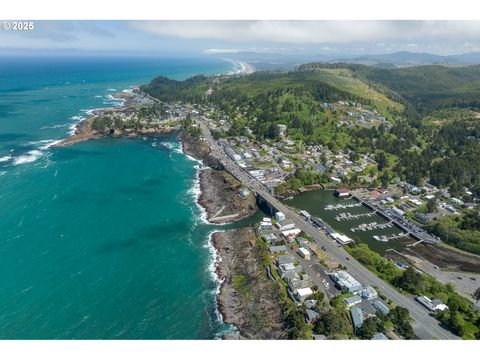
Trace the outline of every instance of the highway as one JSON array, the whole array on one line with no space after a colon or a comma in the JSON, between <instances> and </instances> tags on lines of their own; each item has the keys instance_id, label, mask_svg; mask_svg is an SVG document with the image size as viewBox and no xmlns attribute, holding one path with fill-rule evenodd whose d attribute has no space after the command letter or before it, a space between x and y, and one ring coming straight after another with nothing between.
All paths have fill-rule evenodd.
<instances>
[{"instance_id":1,"label":"highway","mask_svg":"<svg viewBox=\"0 0 480 360\"><path fill-rule=\"evenodd\" d=\"M398 305L407 308L414 321L412 325L416 335L421 339L460 339L447 330L441 327L438 321L429 314L428 310L421 305L411 296L404 295L397 291L394 287L382 280L349 255L346 251L324 233L296 212L292 210L271 194L266 189L261 183L252 177L229 158L212 136L210 130L204 120L200 117L196 117L197 123L201 127L203 134L211 149L214 156L221 162L225 169L234 176L252 191L260 195L276 209L284 213L286 217L294 221L299 229L303 231L311 237L320 247L324 246L328 255L335 261L347 267L347 271L361 283L364 285L371 285L377 287L381 293Z\"/></svg>"}]
</instances>

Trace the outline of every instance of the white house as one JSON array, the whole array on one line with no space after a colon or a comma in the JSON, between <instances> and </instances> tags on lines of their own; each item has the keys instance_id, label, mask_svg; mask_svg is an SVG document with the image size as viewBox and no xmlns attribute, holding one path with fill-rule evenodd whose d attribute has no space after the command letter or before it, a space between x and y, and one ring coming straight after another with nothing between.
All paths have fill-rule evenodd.
<instances>
[{"instance_id":1,"label":"white house","mask_svg":"<svg viewBox=\"0 0 480 360\"><path fill-rule=\"evenodd\" d=\"M278 212L275 214L275 218L277 221L281 221L285 220L286 217L282 212Z\"/></svg>"},{"instance_id":2,"label":"white house","mask_svg":"<svg viewBox=\"0 0 480 360\"><path fill-rule=\"evenodd\" d=\"M309 251L305 248L301 247L298 250L298 254L303 258L306 260L310 260L311 259L311 255Z\"/></svg>"}]
</instances>

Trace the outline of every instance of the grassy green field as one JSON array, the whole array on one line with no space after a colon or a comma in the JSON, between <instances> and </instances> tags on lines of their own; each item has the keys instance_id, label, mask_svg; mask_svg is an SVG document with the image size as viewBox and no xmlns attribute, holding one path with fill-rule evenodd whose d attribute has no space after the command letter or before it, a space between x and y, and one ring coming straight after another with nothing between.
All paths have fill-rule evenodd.
<instances>
[{"instance_id":1,"label":"grassy green field","mask_svg":"<svg viewBox=\"0 0 480 360\"><path fill-rule=\"evenodd\" d=\"M376 90L358 78L353 77L353 72L349 69L317 69L314 74L314 78L329 85L363 98L370 99L375 107L382 113L390 112L390 110L403 111L403 105L390 99L384 94Z\"/></svg>"}]
</instances>

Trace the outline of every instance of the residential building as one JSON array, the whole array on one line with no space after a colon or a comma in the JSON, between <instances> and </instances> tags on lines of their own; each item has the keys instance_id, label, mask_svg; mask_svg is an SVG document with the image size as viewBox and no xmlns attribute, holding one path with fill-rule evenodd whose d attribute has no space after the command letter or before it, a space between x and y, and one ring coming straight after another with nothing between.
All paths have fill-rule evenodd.
<instances>
[{"instance_id":1,"label":"residential building","mask_svg":"<svg viewBox=\"0 0 480 360\"><path fill-rule=\"evenodd\" d=\"M281 212L277 212L275 215L275 219L278 221L282 221L286 219L285 215Z\"/></svg>"},{"instance_id":2,"label":"residential building","mask_svg":"<svg viewBox=\"0 0 480 360\"><path fill-rule=\"evenodd\" d=\"M377 292L373 287L369 286L368 286L360 291L360 296L365 299L369 300L373 300L377 298L378 296Z\"/></svg>"},{"instance_id":3,"label":"residential building","mask_svg":"<svg viewBox=\"0 0 480 360\"><path fill-rule=\"evenodd\" d=\"M288 251L287 250L286 246L282 245L278 245L280 246L272 246L269 248L269 252L272 254L280 253L284 252Z\"/></svg>"},{"instance_id":4,"label":"residential building","mask_svg":"<svg viewBox=\"0 0 480 360\"><path fill-rule=\"evenodd\" d=\"M346 197L350 195L350 193L348 189L343 188L335 190L335 196L340 197Z\"/></svg>"},{"instance_id":5,"label":"residential building","mask_svg":"<svg viewBox=\"0 0 480 360\"><path fill-rule=\"evenodd\" d=\"M293 263L293 257L289 255L280 255L282 256L278 256L276 260L277 264L277 266L279 266L291 263L292 265Z\"/></svg>"},{"instance_id":6,"label":"residential building","mask_svg":"<svg viewBox=\"0 0 480 360\"><path fill-rule=\"evenodd\" d=\"M300 229L296 228L294 228L294 229L282 231L282 235L288 240L291 240L295 238L301 231Z\"/></svg>"},{"instance_id":7,"label":"residential building","mask_svg":"<svg viewBox=\"0 0 480 360\"><path fill-rule=\"evenodd\" d=\"M306 322L310 324L314 323L319 317L319 315L316 311L309 309L306 310L305 318Z\"/></svg>"},{"instance_id":8,"label":"residential building","mask_svg":"<svg viewBox=\"0 0 480 360\"><path fill-rule=\"evenodd\" d=\"M384 315L388 315L390 311L389 307L383 302L381 300L377 299L377 300L372 303L374 304L372 304L375 309L379 311Z\"/></svg>"},{"instance_id":9,"label":"residential building","mask_svg":"<svg viewBox=\"0 0 480 360\"><path fill-rule=\"evenodd\" d=\"M371 340L390 340L382 333L376 333L372 338Z\"/></svg>"},{"instance_id":10,"label":"residential building","mask_svg":"<svg viewBox=\"0 0 480 360\"><path fill-rule=\"evenodd\" d=\"M351 316L355 331L356 332L360 329L364 321L364 318L363 313L361 309L357 307L354 307L350 309Z\"/></svg>"},{"instance_id":11,"label":"residential building","mask_svg":"<svg viewBox=\"0 0 480 360\"><path fill-rule=\"evenodd\" d=\"M360 296L356 295L353 296L345 299L344 298L344 302L349 308L351 307L359 304L362 302L362 298Z\"/></svg>"},{"instance_id":12,"label":"residential building","mask_svg":"<svg viewBox=\"0 0 480 360\"><path fill-rule=\"evenodd\" d=\"M443 311L448 310L448 306L444 304L441 300L437 299L431 300L428 297L424 296L419 296L415 298L417 299L416 300L424 306L431 311Z\"/></svg>"},{"instance_id":13,"label":"residential building","mask_svg":"<svg viewBox=\"0 0 480 360\"><path fill-rule=\"evenodd\" d=\"M337 272L330 275L332 279L338 287L342 290L346 290L350 292L355 292L361 289L362 285L353 277L347 272L343 270L341 270Z\"/></svg>"},{"instance_id":14,"label":"residential building","mask_svg":"<svg viewBox=\"0 0 480 360\"><path fill-rule=\"evenodd\" d=\"M304 303L305 306L309 309L313 308L317 303L317 300L315 300L309 299L311 300L306 300Z\"/></svg>"},{"instance_id":15,"label":"residential building","mask_svg":"<svg viewBox=\"0 0 480 360\"><path fill-rule=\"evenodd\" d=\"M306 298L313 294L313 292L311 288L309 287L305 287L307 288L303 288L297 289L295 294L294 295L296 300L300 302L304 301Z\"/></svg>"},{"instance_id":16,"label":"residential building","mask_svg":"<svg viewBox=\"0 0 480 360\"><path fill-rule=\"evenodd\" d=\"M263 239L268 243L276 243L277 239L278 239L276 235L273 233L268 233L263 235Z\"/></svg>"},{"instance_id":17,"label":"residential building","mask_svg":"<svg viewBox=\"0 0 480 360\"><path fill-rule=\"evenodd\" d=\"M301 246L298 250L298 254L307 261L311 259L311 255L309 251L306 249L302 247Z\"/></svg>"}]
</instances>

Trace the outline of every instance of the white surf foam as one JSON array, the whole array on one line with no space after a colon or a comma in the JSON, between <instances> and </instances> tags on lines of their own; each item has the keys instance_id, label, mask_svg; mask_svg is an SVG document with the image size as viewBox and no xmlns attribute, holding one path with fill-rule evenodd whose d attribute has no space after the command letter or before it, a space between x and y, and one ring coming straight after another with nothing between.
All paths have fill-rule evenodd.
<instances>
[{"instance_id":1,"label":"white surf foam","mask_svg":"<svg viewBox=\"0 0 480 360\"><path fill-rule=\"evenodd\" d=\"M222 259L218 251L213 244L212 238L214 233L223 232L225 230L212 230L208 235L208 240L205 246L206 246L209 252L210 256L210 260L208 266L208 271L215 285L215 287L212 292L215 298L215 314L216 320L220 323L227 325L224 321L223 316L219 310L218 301L218 296L220 292L221 287L225 279L219 277L217 270L218 265L221 263ZM221 339L223 335L229 333L237 332L239 330L234 326L229 324L228 328L221 331L216 334L215 338Z\"/></svg>"},{"instance_id":2,"label":"white surf foam","mask_svg":"<svg viewBox=\"0 0 480 360\"><path fill-rule=\"evenodd\" d=\"M57 140L51 139L49 140L44 140L44 145L39 147L39 149L44 151L49 149L51 147L61 142L63 140Z\"/></svg>"},{"instance_id":3,"label":"white surf foam","mask_svg":"<svg viewBox=\"0 0 480 360\"><path fill-rule=\"evenodd\" d=\"M14 159L13 164L14 165L19 165L33 162L37 160L42 156L42 152L38 150L33 150L31 151L30 151L25 155L18 156Z\"/></svg>"},{"instance_id":4,"label":"white surf foam","mask_svg":"<svg viewBox=\"0 0 480 360\"><path fill-rule=\"evenodd\" d=\"M67 123L64 123L66 124L60 124L49 126L44 126L39 129L45 130L43 129L55 129L65 127L67 127L71 124Z\"/></svg>"}]
</instances>

